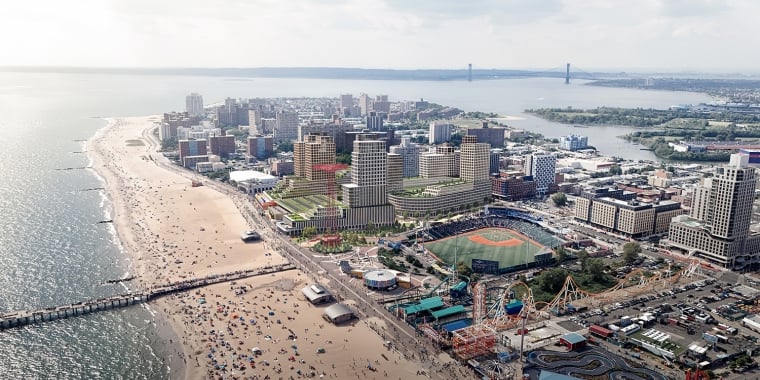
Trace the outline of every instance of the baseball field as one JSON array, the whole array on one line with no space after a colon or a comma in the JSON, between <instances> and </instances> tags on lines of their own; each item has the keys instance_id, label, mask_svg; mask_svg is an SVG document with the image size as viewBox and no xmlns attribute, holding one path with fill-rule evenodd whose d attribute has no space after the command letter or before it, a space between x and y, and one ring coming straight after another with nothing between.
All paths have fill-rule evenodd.
<instances>
[{"instance_id":1,"label":"baseball field","mask_svg":"<svg viewBox=\"0 0 760 380\"><path fill-rule=\"evenodd\" d=\"M425 248L447 264L453 263L456 251L456 262L463 262L469 266L472 259L499 261L499 268L505 268L534 262L534 255L544 249L545 247L522 234L513 230L502 228L485 228L425 243Z\"/></svg>"}]
</instances>

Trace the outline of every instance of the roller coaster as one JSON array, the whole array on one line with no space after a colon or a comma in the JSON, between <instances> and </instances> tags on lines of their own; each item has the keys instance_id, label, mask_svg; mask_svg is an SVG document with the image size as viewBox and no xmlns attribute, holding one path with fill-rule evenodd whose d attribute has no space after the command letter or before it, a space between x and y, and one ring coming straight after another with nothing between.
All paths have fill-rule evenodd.
<instances>
[{"instance_id":1,"label":"roller coaster","mask_svg":"<svg viewBox=\"0 0 760 380\"><path fill-rule=\"evenodd\" d=\"M650 292L657 286L666 287L671 286L683 277L691 277L701 271L702 265L699 260L692 259L687 266L673 272L670 268L654 272L635 270L621 279L612 287L600 292L591 292L582 289L571 275L567 276L560 291L548 302L535 301L530 285L520 281L514 282L505 287L487 287L488 283L482 281L472 285L473 325L452 332L450 339L427 323L416 326L420 331L439 344L453 347L456 355L461 359L466 360L492 352L499 332L516 328L522 324L551 319L551 315L561 315L573 304L584 304L588 306L600 307L613 301ZM518 314L508 314L506 306L516 300L522 300L522 307ZM516 290L521 290L522 297L518 297Z\"/></svg>"}]
</instances>

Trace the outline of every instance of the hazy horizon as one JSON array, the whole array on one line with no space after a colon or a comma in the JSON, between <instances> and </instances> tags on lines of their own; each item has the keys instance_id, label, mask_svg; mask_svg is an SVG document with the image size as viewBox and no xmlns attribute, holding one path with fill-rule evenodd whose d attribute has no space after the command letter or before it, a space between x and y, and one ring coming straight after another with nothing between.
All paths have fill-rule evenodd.
<instances>
[{"instance_id":1,"label":"hazy horizon","mask_svg":"<svg viewBox=\"0 0 760 380\"><path fill-rule=\"evenodd\" d=\"M467 72L467 66L461 67L437 68L422 67L414 68L383 67L313 66L268 66L264 67L200 66L99 66L51 65L0 65L0 71L43 72L51 72L68 71L79 72L96 71L117 72L176 71L193 71L258 70L340 70L393 71L405 72L422 71L432 71ZM760 75L760 68L745 71L693 70L684 70L663 68L659 69L633 68L594 68L590 69L582 68L583 73L604 74L619 74L631 76L654 75L712 75L720 77L744 77L751 79ZM549 73L558 75L564 73L564 66L552 68L522 67L506 67L482 68L473 66L473 72L497 71L534 72ZM571 75L575 75L575 68L571 65Z\"/></svg>"},{"instance_id":2,"label":"hazy horizon","mask_svg":"<svg viewBox=\"0 0 760 380\"><path fill-rule=\"evenodd\" d=\"M339 67L375 69L463 69L471 62L474 69L524 69L555 70L568 62L582 71L632 72L759 73L760 52L752 47L760 43L760 25L754 19L760 12L760 3L749 0L613 0L474 0L466 2L455 0L301 0L283 1L267 0L206 2L198 0L87 0L77 1L33 0L0 3L0 32L7 37L0 58L2 66L35 66L114 68L218 68Z\"/></svg>"}]
</instances>

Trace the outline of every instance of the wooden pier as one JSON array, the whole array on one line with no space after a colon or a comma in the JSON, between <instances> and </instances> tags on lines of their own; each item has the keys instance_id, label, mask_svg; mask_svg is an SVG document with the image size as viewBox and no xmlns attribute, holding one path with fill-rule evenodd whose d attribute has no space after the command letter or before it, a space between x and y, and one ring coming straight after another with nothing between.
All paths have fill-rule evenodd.
<instances>
[{"instance_id":1,"label":"wooden pier","mask_svg":"<svg viewBox=\"0 0 760 380\"><path fill-rule=\"evenodd\" d=\"M0 314L0 330L79 316L102 311L126 307L147 302L162 296L185 291L214 284L239 280L251 277L264 275L297 269L295 265L288 263L284 264L234 272L175 282L149 289L143 292L121 294L109 297L89 300L78 303L28 311L29 310Z\"/></svg>"}]
</instances>

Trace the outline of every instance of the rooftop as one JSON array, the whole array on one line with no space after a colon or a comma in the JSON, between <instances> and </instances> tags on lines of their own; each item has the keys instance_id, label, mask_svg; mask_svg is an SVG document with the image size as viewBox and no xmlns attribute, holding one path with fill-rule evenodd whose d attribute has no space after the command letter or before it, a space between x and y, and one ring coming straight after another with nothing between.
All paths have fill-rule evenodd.
<instances>
[{"instance_id":1,"label":"rooftop","mask_svg":"<svg viewBox=\"0 0 760 380\"><path fill-rule=\"evenodd\" d=\"M261 181L262 180L276 180L277 177L268 174L253 170L242 170L240 171L234 171L230 172L230 181L239 182L243 182L255 180Z\"/></svg>"},{"instance_id":2,"label":"rooftop","mask_svg":"<svg viewBox=\"0 0 760 380\"><path fill-rule=\"evenodd\" d=\"M574 332L573 332L563 335L562 339L570 343L571 344L577 344L586 341L586 338L579 334Z\"/></svg>"}]
</instances>

